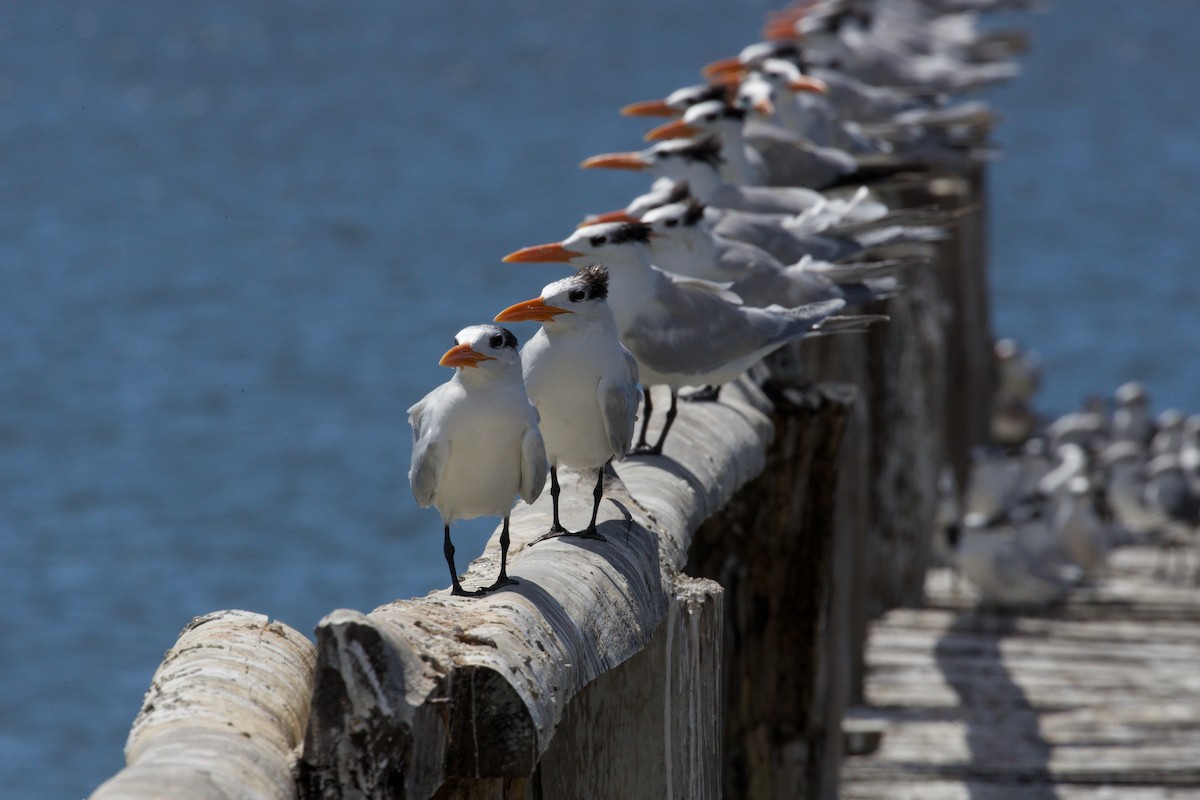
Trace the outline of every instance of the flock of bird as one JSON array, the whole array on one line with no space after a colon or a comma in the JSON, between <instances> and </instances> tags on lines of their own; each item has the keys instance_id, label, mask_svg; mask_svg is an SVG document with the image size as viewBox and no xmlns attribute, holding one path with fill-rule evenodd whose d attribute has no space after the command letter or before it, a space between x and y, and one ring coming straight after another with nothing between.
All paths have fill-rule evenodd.
<instances>
[{"instance_id":1,"label":"flock of bird","mask_svg":"<svg viewBox=\"0 0 1200 800\"><path fill-rule=\"evenodd\" d=\"M950 98L1012 76L1017 40L1003 32L983 32L978 23L981 10L1024 5L1016 0L804 0L769 17L762 41L703 69L705 82L623 108L624 115L671 117L648 133L647 149L589 157L582 167L634 170L655 178L648 190L621 210L595 215L560 241L516 250L504 262L559 263L578 271L544 287L539 297L505 308L493 322L536 321L542 326L520 351L514 334L494 323L464 327L440 362L456 372L408 410L414 444L409 478L418 504L436 507L443 519L445 556L455 595L481 594L515 582L507 573L510 510L517 495L532 504L550 478L554 520L547 536L603 537L595 525L609 462L632 453L660 454L675 416L681 387L698 387L687 400L715 400L722 386L786 343L812 336L861 331L887 317L849 311L903 289L903 275L918 259L886 256L883 247L938 239L943 231L914 212L890 210L866 185L871 179L898 171L987 157L975 144L992 120L984 106ZM503 517L500 573L491 587L467 591L458 577L449 527L454 521L487 515ZM573 532L559 521L560 467L597 473L590 524ZM670 404L656 442L646 441L655 384L670 388ZM635 436L640 383L643 402L640 432Z\"/></svg>"},{"instance_id":2,"label":"flock of bird","mask_svg":"<svg viewBox=\"0 0 1200 800\"><path fill-rule=\"evenodd\" d=\"M1063 601L1073 589L1094 585L1104 578L1109 553L1116 547L1137 542L1159 545L1159 574L1168 573L1174 559L1186 574L1188 550L1197 551L1198 560L1191 580L1200 584L1200 414L1188 416L1170 408L1153 417L1146 388L1134 381L1120 386L1110 401L1092 397L1083 408L1043 425L1028 405L1038 385L1039 364L1009 339L996 342L999 389L993 413L993 450L976 452L961 508L951 485L944 486L941 525L950 562L976 587L981 604L992 606L1045 606Z\"/></svg>"}]
</instances>

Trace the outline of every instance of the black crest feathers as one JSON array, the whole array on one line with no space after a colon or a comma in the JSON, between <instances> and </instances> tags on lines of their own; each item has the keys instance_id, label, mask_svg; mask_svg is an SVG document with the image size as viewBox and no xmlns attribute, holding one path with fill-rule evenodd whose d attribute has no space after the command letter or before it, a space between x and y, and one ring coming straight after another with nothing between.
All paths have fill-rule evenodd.
<instances>
[{"instance_id":1,"label":"black crest feathers","mask_svg":"<svg viewBox=\"0 0 1200 800\"><path fill-rule=\"evenodd\" d=\"M588 299L607 299L609 276L607 268L599 264L592 264L579 271L577 277L585 284Z\"/></svg>"}]
</instances>

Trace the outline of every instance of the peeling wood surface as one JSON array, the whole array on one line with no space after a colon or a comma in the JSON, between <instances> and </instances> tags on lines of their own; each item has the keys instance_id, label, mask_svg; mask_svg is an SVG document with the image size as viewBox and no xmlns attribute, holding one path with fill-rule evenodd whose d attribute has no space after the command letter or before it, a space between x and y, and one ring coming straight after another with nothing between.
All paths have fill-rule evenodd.
<instances>
[{"instance_id":1,"label":"peeling wood surface","mask_svg":"<svg viewBox=\"0 0 1200 800\"><path fill-rule=\"evenodd\" d=\"M295 790L292 774L293 751L302 740L307 721L315 650L302 634L263 615L242 611L220 611L197 618L185 629L156 672L126 745L127 767L94 791L92 800L226 800L233 797L260 800L294 798Z\"/></svg>"},{"instance_id":2,"label":"peeling wood surface","mask_svg":"<svg viewBox=\"0 0 1200 800\"><path fill-rule=\"evenodd\" d=\"M670 610L648 646L623 664L597 678L573 699L533 777L534 797L609 800L613 798L658 798L684 800L716 800L721 797L721 753L720 684L723 589L714 581L677 576Z\"/></svg>"},{"instance_id":3,"label":"peeling wood surface","mask_svg":"<svg viewBox=\"0 0 1200 800\"><path fill-rule=\"evenodd\" d=\"M847 758L842 770L843 797L852 800L892 798L975 799L1110 797L1200 799L1200 592L1192 584L1154 574L1158 552L1148 546L1115 550L1106 580L1095 588L1076 592L1064 606L1036 613L1008 614L973 610L971 597L956 593L945 571L934 571L928 582L930 608L893 610L873 626L868 651L867 706L856 709L848 724L884 733L877 753Z\"/></svg>"},{"instance_id":4,"label":"peeling wood surface","mask_svg":"<svg viewBox=\"0 0 1200 800\"><path fill-rule=\"evenodd\" d=\"M663 458L633 457L617 465L618 480L607 485L598 525L607 542L572 539L533 542L550 527L550 493L511 515L509 572L520 584L481 598L456 598L445 591L387 605L367 614L335 611L317 627L318 664L312 716L300 768L301 794L310 797L430 797L446 780L529 777L563 716L567 702L589 683L643 650L668 613L674 573L682 567L695 529L724 505L738 488L763 470L765 449L773 434L764 395L749 383L737 382L723 390L720 403L682 404ZM464 577L466 587L489 584L499 567L498 532ZM564 524L573 528L590 513L591 494L566 481L561 506Z\"/></svg>"},{"instance_id":5,"label":"peeling wood surface","mask_svg":"<svg viewBox=\"0 0 1200 800\"><path fill-rule=\"evenodd\" d=\"M857 393L852 387L819 384L804 390L767 383L776 407L772 417L779 433L768 454L768 468L700 529L688 573L717 580L727 590L724 647L724 796L743 798L801 797L822 761L826 699L817 695L820 671L826 654L823 645L833 571L838 448Z\"/></svg>"}]
</instances>

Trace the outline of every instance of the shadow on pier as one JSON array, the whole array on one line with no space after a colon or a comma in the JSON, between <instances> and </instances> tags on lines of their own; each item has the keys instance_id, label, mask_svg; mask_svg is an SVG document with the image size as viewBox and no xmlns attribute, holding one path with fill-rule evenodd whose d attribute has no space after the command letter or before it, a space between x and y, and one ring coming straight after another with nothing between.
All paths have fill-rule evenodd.
<instances>
[{"instance_id":1,"label":"shadow on pier","mask_svg":"<svg viewBox=\"0 0 1200 800\"><path fill-rule=\"evenodd\" d=\"M1050 769L1051 747L1042 736L1039 712L1033 706L1005 663L1003 645L1005 638L1015 633L1017 618L1006 614L973 609L956 617L934 647L934 660L946 684L957 696L961 722L965 727L965 741L970 760L961 766L961 780L970 800L996 800L1019 797L1029 800L1055 800L1059 796L1053 787Z\"/></svg>"}]
</instances>

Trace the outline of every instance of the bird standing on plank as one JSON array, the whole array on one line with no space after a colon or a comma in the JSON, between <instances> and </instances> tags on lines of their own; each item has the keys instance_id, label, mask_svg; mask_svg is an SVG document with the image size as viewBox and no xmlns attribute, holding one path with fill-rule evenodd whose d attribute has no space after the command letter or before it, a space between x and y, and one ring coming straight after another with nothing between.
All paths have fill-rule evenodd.
<instances>
[{"instance_id":1,"label":"bird standing on plank","mask_svg":"<svg viewBox=\"0 0 1200 800\"><path fill-rule=\"evenodd\" d=\"M622 460L631 447L638 402L638 371L636 359L619 341L617 326L607 302L609 276L606 267L592 264L573 276L548 284L537 298L516 304L496 315L496 322L537 321L543 326L521 349L524 378L529 397L538 412L550 468L553 520L548 536L575 536L604 540L595 527L602 497L604 468L613 459ZM557 466L598 471L591 520L586 530L571 533L560 524Z\"/></svg>"},{"instance_id":2,"label":"bird standing on plank","mask_svg":"<svg viewBox=\"0 0 1200 800\"><path fill-rule=\"evenodd\" d=\"M528 503L534 502L544 487L548 466L537 414L526 393L515 336L504 328L491 324L466 327L455 336L455 344L438 363L455 368L455 374L407 410L414 437L409 477L415 499L421 507L436 506L444 522L444 554L449 568L453 595L479 595L517 582L507 575L506 566L509 537L509 513L517 493ZM468 592L462 588L454 562L455 549L449 536L452 522L486 515L503 516L500 575L492 586Z\"/></svg>"},{"instance_id":3,"label":"bird standing on plank","mask_svg":"<svg viewBox=\"0 0 1200 800\"><path fill-rule=\"evenodd\" d=\"M681 386L718 386L734 379L764 356L790 341L827 333L863 330L882 316L833 316L847 304L840 298L788 309L775 305L764 308L744 307L740 298L718 283L684 277L660 270L651 265L648 244L651 232L645 222L611 223L581 227L564 241L523 248L502 259L510 263L588 263L601 260L610 271L610 303L622 342L636 358L644 391L644 417L634 453L659 454L676 415L677 391ZM647 424L652 408L648 386L658 384L671 388L671 404L656 445L646 444Z\"/></svg>"}]
</instances>

